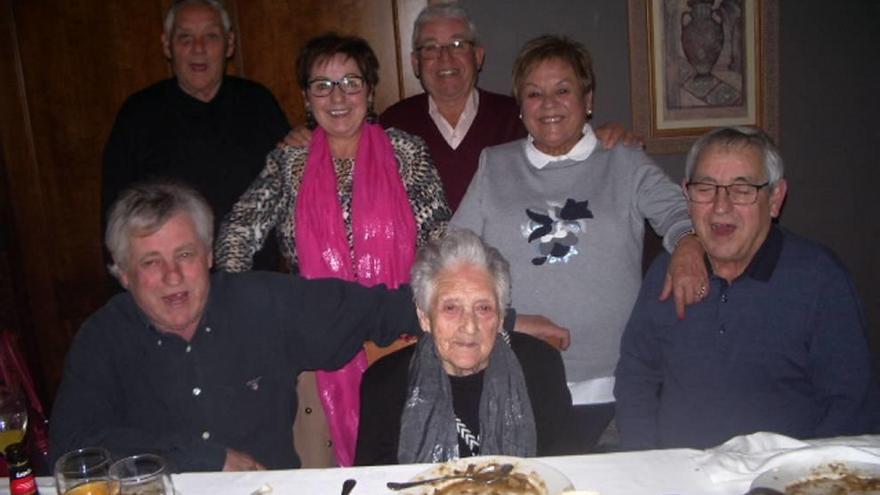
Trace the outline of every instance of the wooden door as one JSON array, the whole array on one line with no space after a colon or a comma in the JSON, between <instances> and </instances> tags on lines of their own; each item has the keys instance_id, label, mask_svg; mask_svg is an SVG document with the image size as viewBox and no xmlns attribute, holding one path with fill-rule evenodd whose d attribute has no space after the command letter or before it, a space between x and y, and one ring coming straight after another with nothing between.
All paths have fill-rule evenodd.
<instances>
[{"instance_id":1,"label":"wooden door","mask_svg":"<svg viewBox=\"0 0 880 495\"><path fill-rule=\"evenodd\" d=\"M12 325L19 328L47 399L54 396L69 343L84 319L104 303L112 290L102 260L100 221L100 186L102 150L116 113L127 95L171 74L159 45L163 16L171 0L108 0L104 1L34 0L0 0L0 165L0 219L5 223L0 230L0 296L0 318L0 326ZM326 30L363 35L371 44L383 65L377 103L378 111L419 88L408 67L412 20L426 0L226 0L237 34L237 51L228 71L262 83L273 91L293 124L303 122L303 102L294 77L294 57L306 39Z\"/></svg>"}]
</instances>

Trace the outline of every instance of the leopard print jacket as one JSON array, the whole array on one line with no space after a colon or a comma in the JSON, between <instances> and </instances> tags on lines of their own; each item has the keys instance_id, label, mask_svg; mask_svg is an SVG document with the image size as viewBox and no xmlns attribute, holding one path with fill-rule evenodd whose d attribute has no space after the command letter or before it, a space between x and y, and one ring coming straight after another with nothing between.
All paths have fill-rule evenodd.
<instances>
[{"instance_id":1,"label":"leopard print jacket","mask_svg":"<svg viewBox=\"0 0 880 495\"><path fill-rule=\"evenodd\" d=\"M271 230L275 228L281 252L291 267L297 266L295 235L295 205L307 158L307 148L286 146L269 153L265 167L224 220L215 244L215 264L218 269L233 272L251 270L254 255L261 246ZM417 228L417 246L442 235L451 216L442 185L427 148L422 139L394 128L386 129L399 165L399 172L411 205ZM334 159L339 198L348 235L349 246L352 246L351 217L352 186L354 158Z\"/></svg>"}]
</instances>

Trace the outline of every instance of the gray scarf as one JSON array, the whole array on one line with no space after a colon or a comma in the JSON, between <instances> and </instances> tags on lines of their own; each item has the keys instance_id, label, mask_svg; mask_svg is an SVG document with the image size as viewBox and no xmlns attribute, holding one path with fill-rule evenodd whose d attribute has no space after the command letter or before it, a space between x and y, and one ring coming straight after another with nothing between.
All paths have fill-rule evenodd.
<instances>
[{"instance_id":1,"label":"gray scarf","mask_svg":"<svg viewBox=\"0 0 880 495\"><path fill-rule=\"evenodd\" d=\"M402 463L436 463L459 458L459 451L450 381L437 354L433 338L426 334L418 343L410 365L407 398L401 418L401 427L397 459ZM488 366L485 371L479 407L479 417L481 442L480 451L481 455L507 455L523 457L535 456L536 450L536 432L534 418L521 366L509 345L498 339L491 352Z\"/></svg>"}]
</instances>

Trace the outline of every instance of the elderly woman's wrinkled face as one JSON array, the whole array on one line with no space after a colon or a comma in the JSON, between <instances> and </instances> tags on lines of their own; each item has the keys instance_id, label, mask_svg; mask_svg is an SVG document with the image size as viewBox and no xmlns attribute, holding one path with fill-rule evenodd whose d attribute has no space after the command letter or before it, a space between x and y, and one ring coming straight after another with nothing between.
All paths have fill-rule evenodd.
<instances>
[{"instance_id":1,"label":"elderly woman's wrinkled face","mask_svg":"<svg viewBox=\"0 0 880 495\"><path fill-rule=\"evenodd\" d=\"M518 90L521 101L521 111L523 123L533 138L535 146L544 153L556 156L564 154L571 150L583 135L582 131L585 123L587 111L592 105L592 91L585 94L576 73L568 62L557 59L550 59L540 62L532 68Z\"/></svg>"},{"instance_id":2,"label":"elderly woman's wrinkled face","mask_svg":"<svg viewBox=\"0 0 880 495\"><path fill-rule=\"evenodd\" d=\"M495 289L494 279L486 269L469 264L460 264L441 271L436 279L429 314L419 313L422 329L431 334L444 369L449 374L455 376L469 375L485 369L488 364L491 351L495 344L501 322L499 305Z\"/></svg>"},{"instance_id":3,"label":"elderly woman's wrinkled face","mask_svg":"<svg viewBox=\"0 0 880 495\"><path fill-rule=\"evenodd\" d=\"M305 91L308 104L317 122L326 132L330 140L353 140L355 146L367 114L371 90L365 83L360 91L355 92L349 89L347 94L339 84L333 86L328 96L316 96L310 91ZM344 78L364 78L355 60L343 54L337 54L329 58L318 62L311 69L309 81L323 80L333 82L338 82Z\"/></svg>"}]
</instances>

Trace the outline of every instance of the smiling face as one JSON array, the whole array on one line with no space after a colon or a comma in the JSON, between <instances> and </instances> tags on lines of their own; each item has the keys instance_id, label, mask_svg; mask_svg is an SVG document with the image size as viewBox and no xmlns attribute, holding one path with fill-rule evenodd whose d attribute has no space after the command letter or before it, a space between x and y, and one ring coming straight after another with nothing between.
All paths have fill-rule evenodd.
<instances>
[{"instance_id":1,"label":"smiling face","mask_svg":"<svg viewBox=\"0 0 880 495\"><path fill-rule=\"evenodd\" d=\"M587 109L592 107L592 92L585 93L575 72L569 63L558 59L549 59L540 62L528 73L518 91L521 101L521 111L523 123L534 140L534 145L541 151L547 154L556 156L564 154L571 150L583 135Z\"/></svg>"},{"instance_id":2,"label":"smiling face","mask_svg":"<svg viewBox=\"0 0 880 495\"><path fill-rule=\"evenodd\" d=\"M766 238L773 218L778 217L786 192L786 181L780 180L772 191L765 187L759 191L756 203L748 205L734 205L725 190L718 190L713 202L704 204L688 202L689 210L696 232L705 249L716 274L730 281L742 274ZM711 145L701 152L690 181L724 185L736 183L759 185L767 181L761 154L753 147Z\"/></svg>"},{"instance_id":3,"label":"smiling face","mask_svg":"<svg viewBox=\"0 0 880 495\"><path fill-rule=\"evenodd\" d=\"M419 310L419 317L422 329L431 334L444 369L449 375L464 376L476 373L486 368L501 325L500 310L493 279L487 270L470 264L460 264L441 271L435 280L430 310L428 315Z\"/></svg>"},{"instance_id":4,"label":"smiling face","mask_svg":"<svg viewBox=\"0 0 880 495\"><path fill-rule=\"evenodd\" d=\"M365 86L359 93L351 95L344 93L340 87L335 85L328 96L318 97L305 90L304 95L316 121L325 131L335 156L340 158L344 155L353 155L362 127L367 115L369 102L372 97L372 88ZM310 71L309 81L323 79L336 82L344 77L364 77L355 60L343 54L336 54L329 58L317 61ZM340 153L335 150L346 149L350 151Z\"/></svg>"},{"instance_id":5,"label":"smiling face","mask_svg":"<svg viewBox=\"0 0 880 495\"><path fill-rule=\"evenodd\" d=\"M484 50L481 46L471 47L459 53L454 53L448 49L441 50L438 58L428 59L421 56L417 50L412 51L411 60L414 73L420 80L425 90L438 103L463 103L475 86L478 74L484 58ZM473 41L473 36L464 20L455 18L440 18L427 21L422 26L416 46L432 43L446 45L454 40Z\"/></svg>"},{"instance_id":6,"label":"smiling face","mask_svg":"<svg viewBox=\"0 0 880 495\"><path fill-rule=\"evenodd\" d=\"M137 304L158 330L179 335L186 340L190 339L195 331L206 306L210 283L209 272L212 262L211 250L205 246L198 235L194 224L187 213L180 212L171 217L161 228L150 234L141 236L133 235L130 240L129 257L120 276L121 284L131 292Z\"/></svg>"},{"instance_id":7,"label":"smiling face","mask_svg":"<svg viewBox=\"0 0 880 495\"><path fill-rule=\"evenodd\" d=\"M207 5L193 4L182 7L176 14L171 32L162 35L163 48L165 55L171 62L173 71L182 90L195 98L206 102L213 99L220 87L225 69L225 60L233 55L234 47L234 34L224 32L220 13Z\"/></svg>"}]
</instances>

